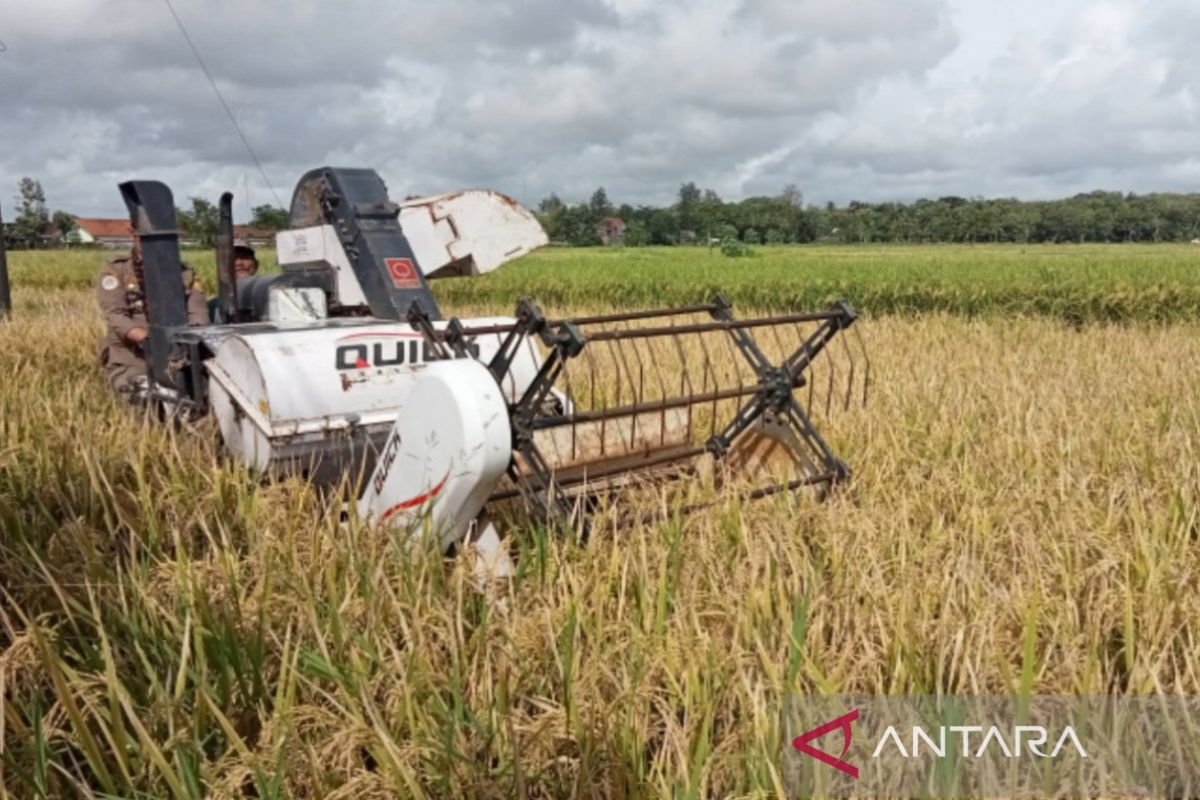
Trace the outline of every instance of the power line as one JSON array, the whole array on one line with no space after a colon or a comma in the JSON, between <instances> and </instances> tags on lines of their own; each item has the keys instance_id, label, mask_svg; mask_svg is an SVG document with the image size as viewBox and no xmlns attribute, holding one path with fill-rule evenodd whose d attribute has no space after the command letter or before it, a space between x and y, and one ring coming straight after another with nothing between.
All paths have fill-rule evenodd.
<instances>
[{"instance_id":1,"label":"power line","mask_svg":"<svg viewBox=\"0 0 1200 800\"><path fill-rule=\"evenodd\" d=\"M182 20L176 11L171 0L164 0L179 29L235 130L254 164L257 168L275 200L278 208L285 209L279 196L221 92L207 66L190 36Z\"/></svg>"}]
</instances>

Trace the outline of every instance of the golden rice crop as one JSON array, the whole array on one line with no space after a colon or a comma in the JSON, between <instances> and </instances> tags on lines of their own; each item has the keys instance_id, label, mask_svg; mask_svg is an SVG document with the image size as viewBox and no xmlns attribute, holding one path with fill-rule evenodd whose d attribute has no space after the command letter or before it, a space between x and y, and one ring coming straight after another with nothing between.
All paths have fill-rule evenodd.
<instances>
[{"instance_id":1,"label":"golden rice crop","mask_svg":"<svg viewBox=\"0 0 1200 800\"><path fill-rule=\"evenodd\" d=\"M509 532L519 573L490 597L473 582L468 564L352 519L342 524L335 503L296 481L268 483L223 460L211 424L174 431L138 417L107 395L94 361L98 321L88 289L47 277L41 285L18 284L16 317L0 331L0 796L347 797L780 796L781 705L786 692L1137 692L1200 692L1199 598L1200 558L1200 322L1076 326L1048 316L874 316L861 323L874 366L870 403L835 416L826 426L832 445L855 469L853 481L822 504L805 494L742 505L729 496L707 511L615 528L603 516L586 547L528 525ZM50 272L52 264L19 254L15 275ZM646 500L669 510L680 488Z\"/></svg>"}]
</instances>

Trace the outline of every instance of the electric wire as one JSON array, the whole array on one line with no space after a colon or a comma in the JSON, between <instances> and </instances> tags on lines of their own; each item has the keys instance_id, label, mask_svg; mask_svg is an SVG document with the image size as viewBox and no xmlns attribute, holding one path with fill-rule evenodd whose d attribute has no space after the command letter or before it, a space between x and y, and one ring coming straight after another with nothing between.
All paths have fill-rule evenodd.
<instances>
[{"instance_id":1,"label":"electric wire","mask_svg":"<svg viewBox=\"0 0 1200 800\"><path fill-rule=\"evenodd\" d=\"M276 206L281 209L285 209L276 190L233 113L216 83L208 67L189 34L181 18L170 0L164 0L182 35L230 121L255 166L258 170L276 202Z\"/></svg>"}]
</instances>

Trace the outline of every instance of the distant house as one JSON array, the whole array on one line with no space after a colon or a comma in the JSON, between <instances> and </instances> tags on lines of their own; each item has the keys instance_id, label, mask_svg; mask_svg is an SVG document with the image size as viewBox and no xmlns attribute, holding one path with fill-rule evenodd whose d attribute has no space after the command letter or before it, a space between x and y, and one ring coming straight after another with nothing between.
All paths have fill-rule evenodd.
<instances>
[{"instance_id":1,"label":"distant house","mask_svg":"<svg viewBox=\"0 0 1200 800\"><path fill-rule=\"evenodd\" d=\"M61 233L57 227L51 222L46 222L40 226L37 233L38 245L42 247L46 247L53 246L59 243L62 239Z\"/></svg>"},{"instance_id":2,"label":"distant house","mask_svg":"<svg viewBox=\"0 0 1200 800\"><path fill-rule=\"evenodd\" d=\"M132 246L133 233L129 219L77 218L77 229L68 240L83 244L94 244L109 248L128 248Z\"/></svg>"},{"instance_id":3,"label":"distant house","mask_svg":"<svg viewBox=\"0 0 1200 800\"><path fill-rule=\"evenodd\" d=\"M31 241L17 223L8 222L3 225L3 235L6 245L10 247L39 248L54 247L62 241L61 233L53 223L49 222L41 223Z\"/></svg>"},{"instance_id":4,"label":"distant house","mask_svg":"<svg viewBox=\"0 0 1200 800\"><path fill-rule=\"evenodd\" d=\"M596 232L603 245L618 245L624 243L626 231L626 223L620 217L611 217L600 220L596 227Z\"/></svg>"},{"instance_id":5,"label":"distant house","mask_svg":"<svg viewBox=\"0 0 1200 800\"><path fill-rule=\"evenodd\" d=\"M128 248L132 246L132 230L129 219L78 218L77 222L78 228L67 240L72 243L91 244L109 248ZM253 247L269 247L274 245L274 231L245 225L234 225L234 238L243 239ZM180 243L186 247L196 247L197 243L194 238L183 236Z\"/></svg>"},{"instance_id":6,"label":"distant house","mask_svg":"<svg viewBox=\"0 0 1200 800\"><path fill-rule=\"evenodd\" d=\"M252 247L273 247L275 243L275 231L269 229L263 228L252 227L248 225L234 225L234 232L235 238L243 240Z\"/></svg>"}]
</instances>

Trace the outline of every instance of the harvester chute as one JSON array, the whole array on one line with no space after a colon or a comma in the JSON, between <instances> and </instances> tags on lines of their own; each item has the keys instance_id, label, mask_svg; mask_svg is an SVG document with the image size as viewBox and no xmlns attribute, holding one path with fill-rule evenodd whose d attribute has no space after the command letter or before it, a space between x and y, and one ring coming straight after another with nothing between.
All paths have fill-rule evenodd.
<instances>
[{"instance_id":1,"label":"harvester chute","mask_svg":"<svg viewBox=\"0 0 1200 800\"><path fill-rule=\"evenodd\" d=\"M427 279L485 274L548 243L547 235L534 215L510 197L495 191L470 190L407 200L401 204L399 222L416 255Z\"/></svg>"}]
</instances>

